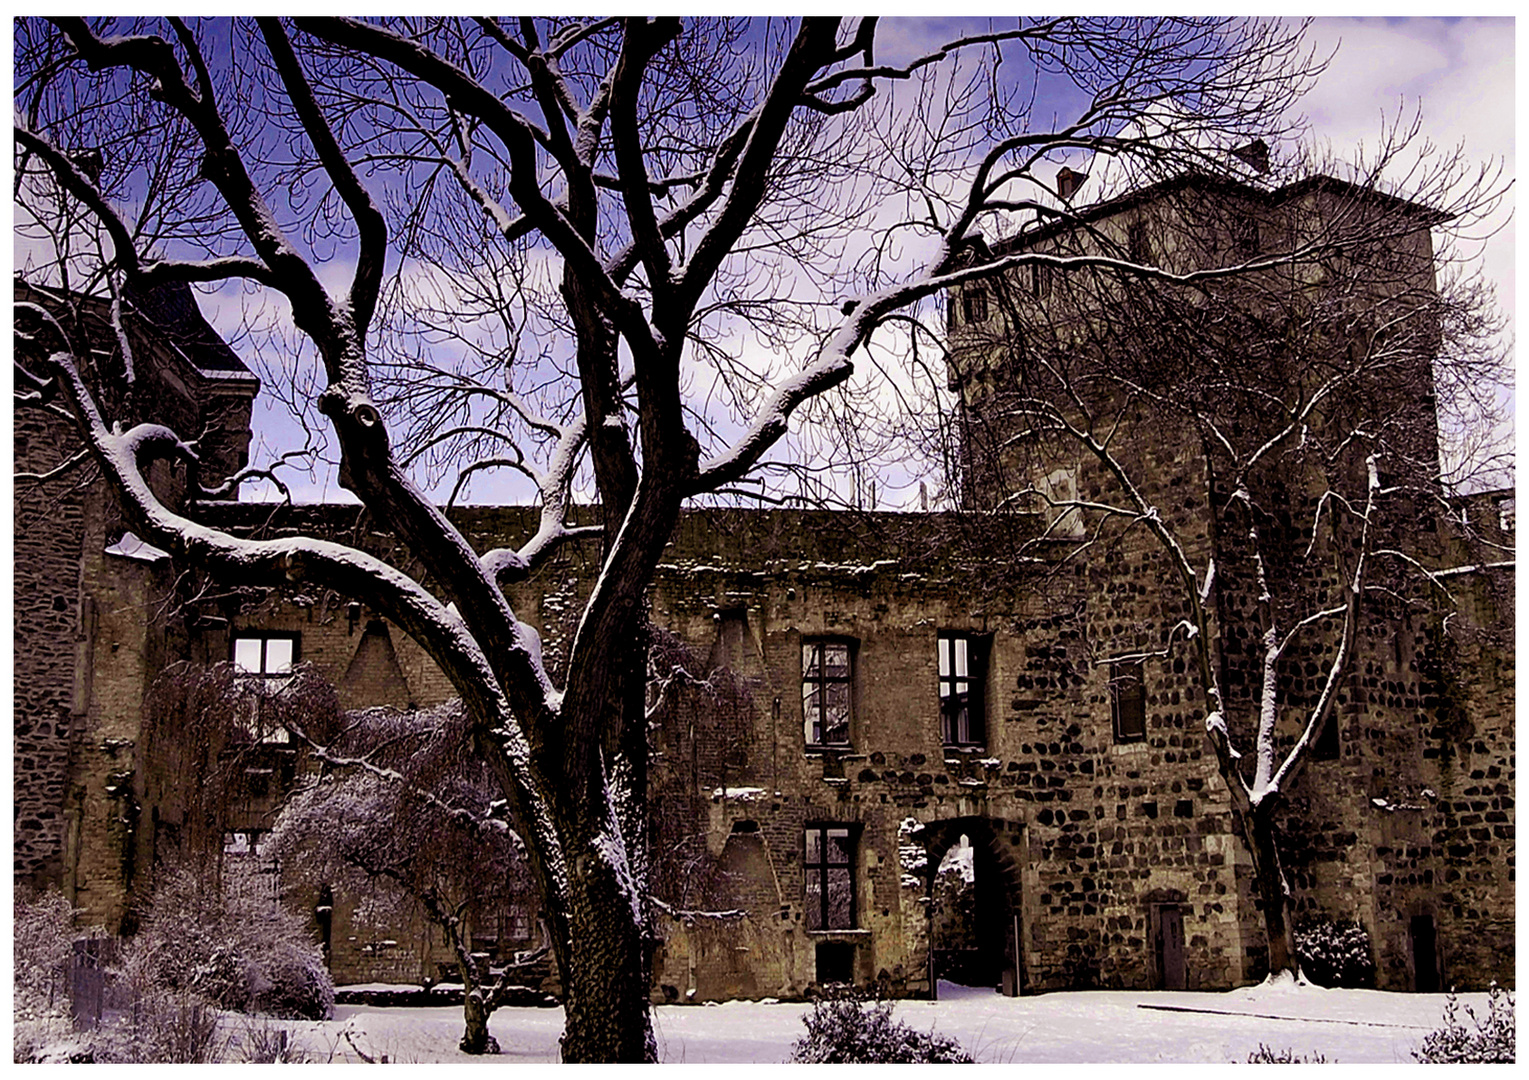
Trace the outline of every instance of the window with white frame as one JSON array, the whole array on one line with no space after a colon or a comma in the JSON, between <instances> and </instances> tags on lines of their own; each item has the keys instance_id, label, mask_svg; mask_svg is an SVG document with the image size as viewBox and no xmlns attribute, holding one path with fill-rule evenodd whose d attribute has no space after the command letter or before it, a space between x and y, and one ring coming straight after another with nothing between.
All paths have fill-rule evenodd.
<instances>
[{"instance_id":1,"label":"window with white frame","mask_svg":"<svg viewBox=\"0 0 1529 1080\"><path fill-rule=\"evenodd\" d=\"M291 683L297 660L298 639L296 634L240 632L233 636L231 660L247 705L240 716L247 735L255 742L284 744L290 742L290 732L271 717L270 701Z\"/></svg>"},{"instance_id":2,"label":"window with white frame","mask_svg":"<svg viewBox=\"0 0 1529 1080\"><path fill-rule=\"evenodd\" d=\"M938 676L942 743L946 746L982 746L986 744L984 692L987 639L976 635L958 632L940 632L937 638L938 654Z\"/></svg>"}]
</instances>

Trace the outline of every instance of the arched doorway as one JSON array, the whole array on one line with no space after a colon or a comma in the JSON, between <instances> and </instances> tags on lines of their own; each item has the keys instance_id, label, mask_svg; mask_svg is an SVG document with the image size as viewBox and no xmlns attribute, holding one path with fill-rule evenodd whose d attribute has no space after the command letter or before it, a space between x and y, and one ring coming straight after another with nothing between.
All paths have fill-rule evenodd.
<instances>
[{"instance_id":1,"label":"arched doorway","mask_svg":"<svg viewBox=\"0 0 1529 1080\"><path fill-rule=\"evenodd\" d=\"M938 982L1017 995L1023 990L1023 970L1019 865L1004 823L974 816L926 825L925 840L928 853L928 941L931 984L938 997Z\"/></svg>"}]
</instances>

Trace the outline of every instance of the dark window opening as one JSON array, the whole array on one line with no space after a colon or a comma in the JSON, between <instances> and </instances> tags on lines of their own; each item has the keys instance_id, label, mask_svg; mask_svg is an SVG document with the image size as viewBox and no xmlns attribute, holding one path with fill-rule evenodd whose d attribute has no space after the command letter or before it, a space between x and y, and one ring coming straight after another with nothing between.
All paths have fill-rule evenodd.
<instances>
[{"instance_id":1,"label":"dark window opening","mask_svg":"<svg viewBox=\"0 0 1529 1080\"><path fill-rule=\"evenodd\" d=\"M842 746L849 745L852 691L851 648L849 642L818 641L802 643L803 678L802 686L805 741L810 746Z\"/></svg>"},{"instance_id":2,"label":"dark window opening","mask_svg":"<svg viewBox=\"0 0 1529 1080\"><path fill-rule=\"evenodd\" d=\"M969 289L962 292L963 317L964 323L971 324L985 322L988 318L988 299L986 291L982 289Z\"/></svg>"},{"instance_id":3,"label":"dark window opening","mask_svg":"<svg viewBox=\"0 0 1529 1080\"><path fill-rule=\"evenodd\" d=\"M1037 299L1043 300L1049 298L1052 292L1053 274L1054 267L1049 264L1035 263L1031 265L1031 293Z\"/></svg>"},{"instance_id":4,"label":"dark window opening","mask_svg":"<svg viewBox=\"0 0 1529 1080\"><path fill-rule=\"evenodd\" d=\"M825 942L816 945L816 980L820 985L839 984L852 984L855 953L855 946L851 943L841 943Z\"/></svg>"},{"instance_id":5,"label":"dark window opening","mask_svg":"<svg viewBox=\"0 0 1529 1080\"><path fill-rule=\"evenodd\" d=\"M1340 756L1339 716L1335 708L1329 713L1312 747L1313 759L1323 761L1337 760Z\"/></svg>"},{"instance_id":6,"label":"dark window opening","mask_svg":"<svg viewBox=\"0 0 1529 1080\"><path fill-rule=\"evenodd\" d=\"M1137 221L1129 224L1127 237L1129 258L1132 262L1144 265L1152 264L1153 254L1146 223L1141 221Z\"/></svg>"},{"instance_id":7,"label":"dark window opening","mask_svg":"<svg viewBox=\"0 0 1529 1080\"><path fill-rule=\"evenodd\" d=\"M967 634L942 632L938 636L938 672L942 743L947 746L986 746L984 686L986 677L987 639Z\"/></svg>"},{"instance_id":8,"label":"dark window opening","mask_svg":"<svg viewBox=\"0 0 1529 1080\"><path fill-rule=\"evenodd\" d=\"M1260 233L1258 220L1247 213L1233 214L1230 220L1230 227L1235 253L1245 259L1257 255L1260 245Z\"/></svg>"},{"instance_id":9,"label":"dark window opening","mask_svg":"<svg viewBox=\"0 0 1529 1080\"><path fill-rule=\"evenodd\" d=\"M856 902L854 872L854 840L850 826L809 826L804 833L804 903L807 930L854 930Z\"/></svg>"},{"instance_id":10,"label":"dark window opening","mask_svg":"<svg viewBox=\"0 0 1529 1080\"><path fill-rule=\"evenodd\" d=\"M1143 665L1139 662L1129 663L1115 663L1110 665L1110 693L1113 729L1116 742L1139 741L1145 739L1145 697L1143 677Z\"/></svg>"}]
</instances>

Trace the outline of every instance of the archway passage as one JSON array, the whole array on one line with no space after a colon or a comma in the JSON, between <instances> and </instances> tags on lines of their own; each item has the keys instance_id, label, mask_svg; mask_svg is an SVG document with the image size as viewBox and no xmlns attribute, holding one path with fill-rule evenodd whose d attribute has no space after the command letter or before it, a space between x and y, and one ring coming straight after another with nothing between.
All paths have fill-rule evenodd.
<instances>
[{"instance_id":1,"label":"archway passage","mask_svg":"<svg viewBox=\"0 0 1529 1080\"><path fill-rule=\"evenodd\" d=\"M1017 861L1005 836L1004 823L982 818L965 818L926 825L926 843L929 854L929 958L933 986L940 981L967 987L987 988L1017 996L1022 987L1020 876Z\"/></svg>"}]
</instances>

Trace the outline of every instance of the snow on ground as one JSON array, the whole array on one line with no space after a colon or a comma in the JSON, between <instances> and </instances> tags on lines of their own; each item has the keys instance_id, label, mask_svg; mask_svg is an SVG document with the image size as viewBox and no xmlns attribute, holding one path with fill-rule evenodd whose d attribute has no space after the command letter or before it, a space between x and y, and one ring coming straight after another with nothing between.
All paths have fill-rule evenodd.
<instances>
[{"instance_id":1,"label":"snow on ground","mask_svg":"<svg viewBox=\"0 0 1529 1080\"><path fill-rule=\"evenodd\" d=\"M1441 1022L1446 997L1295 986L1257 986L1219 993L1106 991L1061 992L1013 999L988 991L942 983L939 1002L899 1001L896 1016L915 1027L954 1036L982 1062L1243 1062L1261 1044L1342 1063L1412 1063L1410 1051ZM291 1022L295 1042L315 1061L359 1061L359 1053L393 1062L555 1062L562 1028L562 1009L504 1008L493 1014L489 1027L504 1051L498 1057L472 1058L456 1050L463 1026L460 1007L400 1008L336 1006L334 1020L325 1023ZM805 1004L730 1002L717 1005L659 1006L654 1012L660 1059L670 1063L781 1062L801 1032ZM1486 993L1460 994L1460 1001L1485 1016Z\"/></svg>"}]
</instances>

